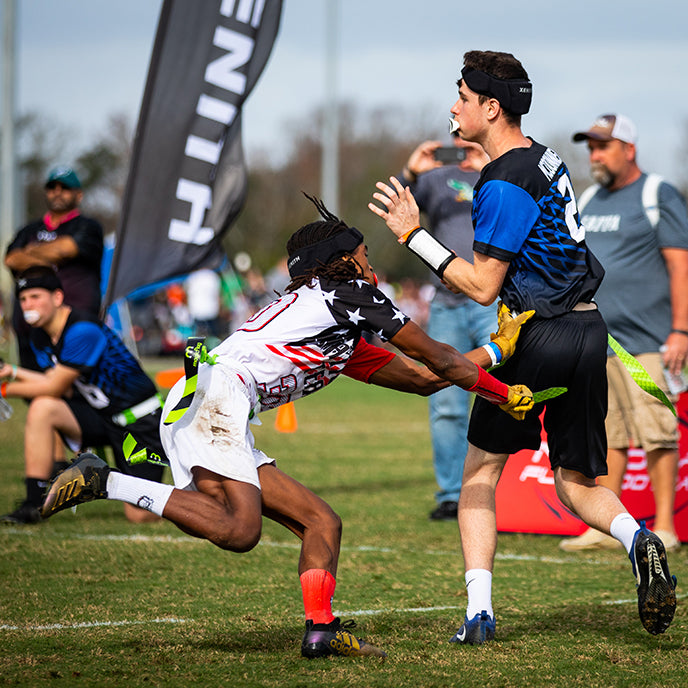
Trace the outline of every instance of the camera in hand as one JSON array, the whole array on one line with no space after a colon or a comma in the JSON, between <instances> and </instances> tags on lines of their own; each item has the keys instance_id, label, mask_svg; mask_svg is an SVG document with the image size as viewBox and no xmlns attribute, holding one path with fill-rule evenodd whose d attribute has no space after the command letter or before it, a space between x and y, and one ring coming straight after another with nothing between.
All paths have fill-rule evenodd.
<instances>
[{"instance_id":1,"label":"camera in hand","mask_svg":"<svg viewBox=\"0 0 688 688\"><path fill-rule=\"evenodd\" d=\"M452 146L450 147L442 147L435 149L433 155L435 159L445 165L454 164L458 164L466 159L466 152L465 148Z\"/></svg>"}]
</instances>

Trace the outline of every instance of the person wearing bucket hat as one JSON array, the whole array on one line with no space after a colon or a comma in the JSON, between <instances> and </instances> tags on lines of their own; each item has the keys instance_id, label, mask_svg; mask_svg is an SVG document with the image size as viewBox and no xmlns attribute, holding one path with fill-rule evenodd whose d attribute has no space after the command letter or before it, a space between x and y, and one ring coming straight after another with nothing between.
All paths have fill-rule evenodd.
<instances>
[{"instance_id":1,"label":"person wearing bucket hat","mask_svg":"<svg viewBox=\"0 0 688 688\"><path fill-rule=\"evenodd\" d=\"M587 143L591 174L595 183L580 195L578 206L586 232L586 241L605 268L605 278L596 295L596 300L612 336L642 363L659 387L675 401L685 385L681 374L688 358L688 218L685 202L676 188L656 175L643 173L637 162L637 129L630 118L620 113L599 115L587 130L573 133L573 141ZM610 349L607 364L609 406L606 419L608 475L599 477L599 483L621 495L630 445L644 449L655 505L653 529L669 551L680 547L674 524L674 508L679 456L677 419L667 407L635 385L618 357ZM615 548L619 543L604 533L590 528L577 537L562 540L559 547L566 551Z\"/></svg>"},{"instance_id":2,"label":"person wearing bucket hat","mask_svg":"<svg viewBox=\"0 0 688 688\"><path fill-rule=\"evenodd\" d=\"M14 278L30 267L54 265L63 286L66 303L82 311L98 316L101 302L101 264L103 252L103 229L99 222L81 214L79 207L84 197L81 182L77 174L71 167L59 165L49 171L45 184L45 199L47 211L42 218L34 220L19 230L8 246L5 257L5 264L12 272ZM37 370L37 364L29 343L30 329L24 320L19 303L15 300L12 323L16 335L20 362L23 367Z\"/></svg>"}]
</instances>

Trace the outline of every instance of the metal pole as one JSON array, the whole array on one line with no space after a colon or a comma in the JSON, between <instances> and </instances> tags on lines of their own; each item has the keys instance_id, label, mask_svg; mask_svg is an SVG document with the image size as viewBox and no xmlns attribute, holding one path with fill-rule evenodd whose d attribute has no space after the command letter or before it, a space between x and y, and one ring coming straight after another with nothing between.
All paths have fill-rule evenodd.
<instances>
[{"instance_id":1,"label":"metal pole","mask_svg":"<svg viewBox=\"0 0 688 688\"><path fill-rule=\"evenodd\" d=\"M322 152L321 169L322 173L321 186L321 193L323 201L334 214L338 214L339 198L339 112L337 75L338 69L338 52L339 12L340 0L326 0L326 23L325 32L326 44L325 67L325 99L323 111Z\"/></svg>"},{"instance_id":2,"label":"metal pole","mask_svg":"<svg viewBox=\"0 0 688 688\"><path fill-rule=\"evenodd\" d=\"M0 254L4 257L6 247L14 235L16 215L16 164L14 126L15 122L15 84L16 80L15 65L16 0L3 0L2 93L2 139L0 169ZM10 294L12 281L9 271L2 265L0 269L0 289L6 319L10 319Z\"/></svg>"}]
</instances>

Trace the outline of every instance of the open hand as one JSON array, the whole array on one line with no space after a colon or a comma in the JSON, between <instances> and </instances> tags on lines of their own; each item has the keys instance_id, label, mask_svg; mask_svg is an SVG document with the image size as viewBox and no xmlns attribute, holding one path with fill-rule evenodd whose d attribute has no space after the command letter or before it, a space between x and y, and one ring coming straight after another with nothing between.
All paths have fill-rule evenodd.
<instances>
[{"instance_id":1,"label":"open hand","mask_svg":"<svg viewBox=\"0 0 688 688\"><path fill-rule=\"evenodd\" d=\"M389 228L398 238L403 236L420 225L420 213L415 200L408 187L403 186L396 177L390 177L391 186L383 182L377 182L375 187L383 193L377 192L373 193L373 198L385 207L381 208L372 202L367 205L369 209L384 220Z\"/></svg>"}]
</instances>

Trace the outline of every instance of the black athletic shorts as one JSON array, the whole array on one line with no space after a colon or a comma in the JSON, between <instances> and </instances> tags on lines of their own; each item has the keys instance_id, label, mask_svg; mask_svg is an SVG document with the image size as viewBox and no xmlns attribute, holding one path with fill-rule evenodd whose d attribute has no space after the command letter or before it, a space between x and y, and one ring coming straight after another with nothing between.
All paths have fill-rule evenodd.
<instances>
[{"instance_id":1,"label":"black athletic shorts","mask_svg":"<svg viewBox=\"0 0 688 688\"><path fill-rule=\"evenodd\" d=\"M108 445L112 447L117 468L123 473L158 482L162 481L164 466L148 463L129 465L125 460L122 444L127 433L131 433L140 445L145 446L166 460L159 434L159 426L162 409L147 415L129 425L123 427L116 424L99 413L80 396L76 395L66 401L82 430L82 448Z\"/></svg>"},{"instance_id":2,"label":"black athletic shorts","mask_svg":"<svg viewBox=\"0 0 688 688\"><path fill-rule=\"evenodd\" d=\"M493 372L494 376L508 384L525 384L533 393L552 387L565 387L569 390L560 396L534 406L523 421L516 420L495 405L481 398L476 398L469 425L468 441L485 452L513 454L522 449L538 449L541 443L541 414L544 406L544 422L549 448L550 464L577 471L590 478L607 474L605 420L608 399L606 370L607 348L607 330L605 322L597 310L577 311L552 319L534 319L523 326L513 357Z\"/></svg>"}]
</instances>

